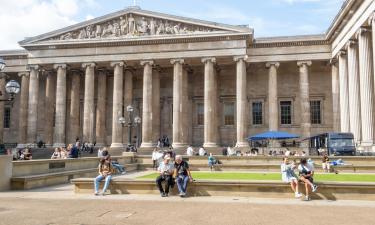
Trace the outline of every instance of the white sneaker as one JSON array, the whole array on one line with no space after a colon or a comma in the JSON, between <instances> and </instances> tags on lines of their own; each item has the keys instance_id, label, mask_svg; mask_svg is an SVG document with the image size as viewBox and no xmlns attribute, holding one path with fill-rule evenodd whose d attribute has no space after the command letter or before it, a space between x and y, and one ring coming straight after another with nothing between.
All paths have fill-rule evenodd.
<instances>
[{"instance_id":1,"label":"white sneaker","mask_svg":"<svg viewBox=\"0 0 375 225\"><path fill-rule=\"evenodd\" d=\"M295 193L295 198L301 198L302 196L302 194L300 193Z\"/></svg>"},{"instance_id":2,"label":"white sneaker","mask_svg":"<svg viewBox=\"0 0 375 225\"><path fill-rule=\"evenodd\" d=\"M316 192L316 191L318 187L317 185L313 185L312 190L312 192Z\"/></svg>"},{"instance_id":3,"label":"white sneaker","mask_svg":"<svg viewBox=\"0 0 375 225\"><path fill-rule=\"evenodd\" d=\"M311 200L309 196L305 196L304 201L310 201Z\"/></svg>"},{"instance_id":4,"label":"white sneaker","mask_svg":"<svg viewBox=\"0 0 375 225\"><path fill-rule=\"evenodd\" d=\"M122 175L126 174L126 171L125 171L121 173Z\"/></svg>"}]
</instances>

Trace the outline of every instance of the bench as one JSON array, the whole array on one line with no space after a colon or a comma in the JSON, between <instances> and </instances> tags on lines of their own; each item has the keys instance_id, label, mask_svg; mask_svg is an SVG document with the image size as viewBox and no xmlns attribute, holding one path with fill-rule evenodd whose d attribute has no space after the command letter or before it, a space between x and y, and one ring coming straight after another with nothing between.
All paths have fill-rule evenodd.
<instances>
[{"instance_id":1,"label":"bench","mask_svg":"<svg viewBox=\"0 0 375 225\"><path fill-rule=\"evenodd\" d=\"M98 171L97 167L93 168L85 169L80 169L67 171L55 172L40 174L29 175L12 177L11 180L11 190L26 190L35 188L48 186L67 183L72 179L76 178L89 177L94 177L98 175ZM138 171L138 164L125 164L126 172Z\"/></svg>"},{"instance_id":2,"label":"bench","mask_svg":"<svg viewBox=\"0 0 375 225\"><path fill-rule=\"evenodd\" d=\"M224 180L200 180L189 184L188 193L191 196L227 196L273 198L293 198L294 194L291 190L289 184L286 184L280 181L246 181ZM312 199L343 200L375 200L375 183L353 183L331 182L322 182L318 183L319 187L318 192L311 195ZM159 192L153 179L132 179L120 177L115 177L111 182L109 189L109 192L113 194L154 194L158 196ZM75 193L79 194L84 193L93 193L94 182L93 179L81 178L71 180L71 183L75 184ZM171 193L173 195L177 195L177 187L175 186ZM304 190L302 185L300 185L300 190Z\"/></svg>"}]
</instances>

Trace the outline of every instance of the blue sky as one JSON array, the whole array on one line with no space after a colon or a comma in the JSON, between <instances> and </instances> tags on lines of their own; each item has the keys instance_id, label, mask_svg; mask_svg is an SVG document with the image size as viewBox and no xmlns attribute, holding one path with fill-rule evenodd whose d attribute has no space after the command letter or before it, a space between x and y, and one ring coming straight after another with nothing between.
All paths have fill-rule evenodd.
<instances>
[{"instance_id":1,"label":"blue sky","mask_svg":"<svg viewBox=\"0 0 375 225\"><path fill-rule=\"evenodd\" d=\"M343 0L238 0L186 0L182 1L160 0L137 0L137 4L143 9L194 18L235 25L248 25L255 29L255 36L260 37L294 35L316 34L325 32L342 5ZM34 36L92 18L123 9L133 4L133 0L20 0L14 1L4 0L0 0L0 4L3 6L0 15L0 21L9 21L5 26L5 32L0 37L0 49L8 49L17 48L17 42L28 36Z\"/></svg>"}]
</instances>

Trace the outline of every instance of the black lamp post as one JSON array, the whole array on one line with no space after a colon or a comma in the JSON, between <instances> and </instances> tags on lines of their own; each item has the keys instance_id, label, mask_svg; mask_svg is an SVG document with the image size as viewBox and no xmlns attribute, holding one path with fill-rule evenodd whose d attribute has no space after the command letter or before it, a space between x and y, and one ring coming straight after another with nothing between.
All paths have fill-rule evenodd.
<instances>
[{"instance_id":1,"label":"black lamp post","mask_svg":"<svg viewBox=\"0 0 375 225\"><path fill-rule=\"evenodd\" d=\"M126 110L128 113L128 119L127 119L124 117L120 117L119 119L119 123L122 124L123 127L128 127L128 147L131 146L131 140L132 134L131 136L132 127L137 127L141 122L141 118L138 116L136 116L133 118L134 115L133 114L134 109L133 106L129 105L130 106L127 106Z\"/></svg>"},{"instance_id":2,"label":"black lamp post","mask_svg":"<svg viewBox=\"0 0 375 225\"><path fill-rule=\"evenodd\" d=\"M5 86L6 93L9 95L9 98L5 99L0 99L0 102L11 102L14 100L16 93L17 95L20 91L20 84L16 81L14 80L10 80ZM0 59L0 72L1 72L5 69L6 65L5 61L1 58ZM0 91L0 96L2 96L5 94Z\"/></svg>"}]
</instances>

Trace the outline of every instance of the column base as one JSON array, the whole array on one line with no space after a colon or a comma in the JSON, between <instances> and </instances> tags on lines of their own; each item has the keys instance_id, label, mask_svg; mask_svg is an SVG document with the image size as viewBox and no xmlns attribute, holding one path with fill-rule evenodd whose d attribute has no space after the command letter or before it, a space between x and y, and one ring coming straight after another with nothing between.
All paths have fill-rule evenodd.
<instances>
[{"instance_id":1,"label":"column base","mask_svg":"<svg viewBox=\"0 0 375 225\"><path fill-rule=\"evenodd\" d=\"M109 154L112 156L122 156L122 155L124 152L124 148L122 147L110 147L110 149L108 149Z\"/></svg>"},{"instance_id":2,"label":"column base","mask_svg":"<svg viewBox=\"0 0 375 225\"><path fill-rule=\"evenodd\" d=\"M27 146L27 144L17 144L16 148L19 149L26 148Z\"/></svg>"},{"instance_id":3,"label":"column base","mask_svg":"<svg viewBox=\"0 0 375 225\"><path fill-rule=\"evenodd\" d=\"M25 147L26 148L37 148L37 144L33 143L27 143Z\"/></svg>"},{"instance_id":4,"label":"column base","mask_svg":"<svg viewBox=\"0 0 375 225\"><path fill-rule=\"evenodd\" d=\"M203 147L206 148L215 148L219 147L217 143L211 142L207 142L203 144Z\"/></svg>"},{"instance_id":5,"label":"column base","mask_svg":"<svg viewBox=\"0 0 375 225\"><path fill-rule=\"evenodd\" d=\"M187 148L188 146L188 144L186 143L181 143L175 142L177 143L172 143L172 147L175 148Z\"/></svg>"},{"instance_id":6,"label":"column base","mask_svg":"<svg viewBox=\"0 0 375 225\"><path fill-rule=\"evenodd\" d=\"M66 146L66 144L64 143L54 143L52 147L55 148L59 148L60 147L65 148Z\"/></svg>"},{"instance_id":7,"label":"column base","mask_svg":"<svg viewBox=\"0 0 375 225\"><path fill-rule=\"evenodd\" d=\"M110 147L111 148L124 148L124 145L121 143L112 143Z\"/></svg>"},{"instance_id":8,"label":"column base","mask_svg":"<svg viewBox=\"0 0 375 225\"><path fill-rule=\"evenodd\" d=\"M151 142L142 142L140 148L151 148L156 147L156 144Z\"/></svg>"},{"instance_id":9,"label":"column base","mask_svg":"<svg viewBox=\"0 0 375 225\"><path fill-rule=\"evenodd\" d=\"M249 147L249 143L247 142L242 142L238 141L235 146L235 148L245 148Z\"/></svg>"},{"instance_id":10,"label":"column base","mask_svg":"<svg viewBox=\"0 0 375 225\"><path fill-rule=\"evenodd\" d=\"M103 143L96 143L95 147L97 147L101 148L107 146Z\"/></svg>"}]
</instances>

